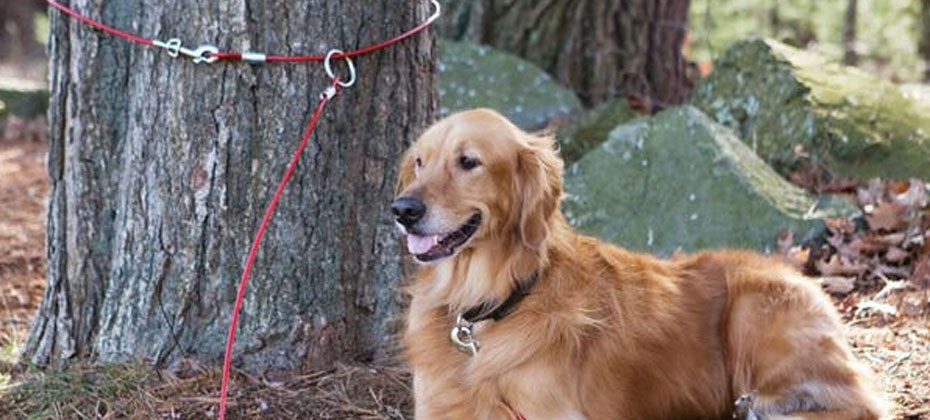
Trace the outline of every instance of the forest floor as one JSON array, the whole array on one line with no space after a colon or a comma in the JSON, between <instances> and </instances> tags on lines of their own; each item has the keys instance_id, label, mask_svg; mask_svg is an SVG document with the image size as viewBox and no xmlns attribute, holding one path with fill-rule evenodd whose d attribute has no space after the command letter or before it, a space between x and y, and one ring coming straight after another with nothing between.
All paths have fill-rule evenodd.
<instances>
[{"instance_id":1,"label":"forest floor","mask_svg":"<svg viewBox=\"0 0 930 420\"><path fill-rule=\"evenodd\" d=\"M155 370L140 366L96 367L84 366L62 371L25 369L18 356L32 317L43 295L45 264L45 210L48 188L45 166L46 145L29 134L28 126L15 133L0 136L0 418L70 418L197 419L214 417L219 391L219 373L215 368L201 366L193 362L182 363L170 370ZM325 371L287 376L235 373L231 395L233 418L292 419L411 419L409 374L399 367L345 365ZM930 311L930 307L889 313L890 308L914 304L927 306L927 291L880 291L873 287L860 289L834 300L847 325L849 339L857 356L879 374L881 386L894 405L897 420L930 419ZM877 293L885 293L876 310L863 310L863 303L878 301Z\"/></svg>"}]
</instances>

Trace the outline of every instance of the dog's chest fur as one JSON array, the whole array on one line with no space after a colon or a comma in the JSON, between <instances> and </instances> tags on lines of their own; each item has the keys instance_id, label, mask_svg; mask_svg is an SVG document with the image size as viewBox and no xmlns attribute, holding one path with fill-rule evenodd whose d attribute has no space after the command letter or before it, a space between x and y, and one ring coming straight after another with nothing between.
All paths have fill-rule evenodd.
<instances>
[{"instance_id":1,"label":"dog's chest fur","mask_svg":"<svg viewBox=\"0 0 930 420\"><path fill-rule=\"evenodd\" d=\"M710 416L727 407L726 370L722 364L721 342L706 339L719 336L719 320L724 307L714 285L671 281L661 272L632 281L615 272L597 272L597 264L591 262L586 273L551 272L513 314L498 322L487 321L475 326L475 336L482 346L476 357L458 351L448 338L456 317L445 306L426 307L427 300L415 293L408 318L407 357L416 370L415 389L419 401L431 401L428 407L418 407L417 419L508 419L507 404L531 420L613 418L611 413L624 412L632 418L667 418L677 412L694 412L696 407L704 407ZM663 389L676 389L675 395L642 386L651 383L664 383ZM602 407L606 413L587 413L591 407ZM569 279L589 279L582 283L572 283ZM682 349L701 349L684 355ZM441 413L425 413L419 410L435 410Z\"/></svg>"},{"instance_id":2,"label":"dog's chest fur","mask_svg":"<svg viewBox=\"0 0 930 420\"><path fill-rule=\"evenodd\" d=\"M521 346L521 342L538 340L532 336L539 334L526 329L535 327L523 324L527 321L516 314L500 322L484 321L474 325L474 334L481 347L475 356L460 351L449 341L450 330L454 323L454 316L436 308L428 315L429 319L417 329L409 331L406 338L409 359L417 368L415 392L423 393L422 397L433 402L432 406L442 407L442 417L418 414L418 418L508 419L510 408L532 419L558 418L563 419L585 419L580 413L579 403L566 383L572 380L570 372L579 366L566 366L564 355L529 350ZM529 347L534 347L534 343L527 343Z\"/></svg>"}]
</instances>

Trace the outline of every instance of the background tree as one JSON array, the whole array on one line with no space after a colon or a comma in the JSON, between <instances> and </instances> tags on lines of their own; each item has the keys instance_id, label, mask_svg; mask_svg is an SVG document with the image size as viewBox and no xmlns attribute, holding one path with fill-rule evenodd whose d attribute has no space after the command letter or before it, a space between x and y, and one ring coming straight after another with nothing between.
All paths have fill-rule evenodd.
<instances>
[{"instance_id":1,"label":"background tree","mask_svg":"<svg viewBox=\"0 0 930 420\"><path fill-rule=\"evenodd\" d=\"M0 61L17 61L27 59L32 55L40 55L41 49L36 39L36 34L34 24L35 17L37 10L44 6L44 2L40 0L16 0L0 6Z\"/></svg>"},{"instance_id":2,"label":"background tree","mask_svg":"<svg viewBox=\"0 0 930 420\"><path fill-rule=\"evenodd\" d=\"M686 32L690 0L642 0L620 1L587 0L577 1L555 0L451 0L445 3L448 10L443 27L443 36L488 44L525 58L545 69L565 85L576 91L585 104L593 105L618 96L637 96L647 102L664 105L682 103L690 89L687 66L681 52Z\"/></svg>"},{"instance_id":3,"label":"background tree","mask_svg":"<svg viewBox=\"0 0 930 420\"><path fill-rule=\"evenodd\" d=\"M843 37L844 51L844 64L850 65L854 65L858 64L858 55L856 50L857 26L857 0L848 0L844 18L844 33Z\"/></svg>"},{"instance_id":4,"label":"background tree","mask_svg":"<svg viewBox=\"0 0 930 420\"><path fill-rule=\"evenodd\" d=\"M106 362L137 360L165 363L184 355L209 360L221 358L238 279L263 210L297 142L319 93L328 85L321 64L195 64L103 34L52 12L49 176L52 180L48 224L48 287L25 350L34 363L61 363L74 358ZM360 81L330 105L267 233L245 302L236 351L252 367L320 366L335 360L371 359L387 353L400 302L396 287L403 274L400 249L389 216L397 159L404 148L431 119L436 107L433 37L421 36L357 60ZM292 2L273 0L202 1L195 3L72 0L73 8L117 27L163 38L179 37L191 45L208 42L235 49L287 53L320 52L383 40L419 23L432 13L428 1L369 0Z\"/></svg>"},{"instance_id":5,"label":"background tree","mask_svg":"<svg viewBox=\"0 0 930 420\"><path fill-rule=\"evenodd\" d=\"M919 53L923 60L923 80L930 83L930 0L920 0L920 14L918 28L919 26L920 33L918 38L919 46Z\"/></svg>"}]
</instances>

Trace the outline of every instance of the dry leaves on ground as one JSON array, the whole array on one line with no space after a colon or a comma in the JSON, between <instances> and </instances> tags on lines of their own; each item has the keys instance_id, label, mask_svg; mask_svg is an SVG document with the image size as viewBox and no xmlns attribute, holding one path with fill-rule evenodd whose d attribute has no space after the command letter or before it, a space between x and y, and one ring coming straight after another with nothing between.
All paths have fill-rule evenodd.
<instances>
[{"instance_id":1,"label":"dry leaves on ground","mask_svg":"<svg viewBox=\"0 0 930 420\"><path fill-rule=\"evenodd\" d=\"M920 180L892 181L874 179L849 191L847 183L840 184L853 197L863 213L858 217L825 220L826 232L821 240L795 246L792 232L782 232L778 239L778 251L790 262L811 275L820 276L824 289L835 295L844 296L855 291L859 293L857 301L849 307L853 315L876 312L890 319L900 312L910 316L930 314L930 303L925 292L930 286L930 185ZM895 293L899 291L924 291L924 293Z\"/></svg>"}]
</instances>

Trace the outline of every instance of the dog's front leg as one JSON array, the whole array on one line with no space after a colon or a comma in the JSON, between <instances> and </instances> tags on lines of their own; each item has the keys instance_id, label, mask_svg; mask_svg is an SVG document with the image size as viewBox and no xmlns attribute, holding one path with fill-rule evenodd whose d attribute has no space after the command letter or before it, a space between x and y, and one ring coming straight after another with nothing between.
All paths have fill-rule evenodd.
<instances>
[{"instance_id":1,"label":"dog's front leg","mask_svg":"<svg viewBox=\"0 0 930 420\"><path fill-rule=\"evenodd\" d=\"M421 372L414 371L413 378L414 404L414 420L448 420L438 405L441 400L432 395L429 391L437 389L436 384Z\"/></svg>"}]
</instances>

